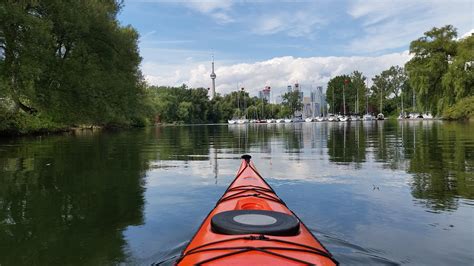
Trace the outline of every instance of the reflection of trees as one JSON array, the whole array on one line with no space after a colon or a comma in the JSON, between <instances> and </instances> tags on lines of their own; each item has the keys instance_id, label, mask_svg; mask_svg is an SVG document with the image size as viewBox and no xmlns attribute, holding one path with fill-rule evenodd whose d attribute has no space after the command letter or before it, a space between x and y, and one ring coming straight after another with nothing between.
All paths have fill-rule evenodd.
<instances>
[{"instance_id":1,"label":"reflection of trees","mask_svg":"<svg viewBox=\"0 0 474 266\"><path fill-rule=\"evenodd\" d=\"M457 208L457 199L459 196L470 199L474 199L474 174L472 170L474 166L474 147L465 141L471 139L474 134L472 125L457 123L447 123L441 124L437 123L423 124L421 123L412 127L413 132L412 137L416 138L415 147L409 165L408 172L413 173L412 193L415 198L425 199L427 206L436 210L445 210Z\"/></svg>"},{"instance_id":2,"label":"reflection of trees","mask_svg":"<svg viewBox=\"0 0 474 266\"><path fill-rule=\"evenodd\" d=\"M384 121L385 122L361 123L350 125L339 123L330 124L327 144L329 159L334 162L343 163L354 163L358 166L364 162L368 151L372 151L376 161L391 169L403 169L413 174L412 193L415 198L423 199L429 208L447 210L457 207L457 200L459 196L470 199L474 199L474 147L465 140L471 140L474 133L472 125L459 123L442 123L435 121L412 121L408 122Z\"/></svg>"},{"instance_id":3,"label":"reflection of trees","mask_svg":"<svg viewBox=\"0 0 474 266\"><path fill-rule=\"evenodd\" d=\"M403 124L396 121L380 121L371 127L373 131L369 136L369 141L374 149L374 157L376 161L383 163L385 167L395 170L396 169L404 169L404 163L406 163L405 144L410 139L406 137L407 133L405 132L407 128Z\"/></svg>"},{"instance_id":4,"label":"reflection of trees","mask_svg":"<svg viewBox=\"0 0 474 266\"><path fill-rule=\"evenodd\" d=\"M121 232L129 225L137 225L143 222L143 180L144 172L147 168L147 154L143 153L140 145L130 134L117 134L83 137L52 137L39 141L16 141L15 145L3 147L0 165L0 264L10 265L27 264L52 265L75 264L106 264L125 260L124 249L126 243Z\"/></svg>"},{"instance_id":5,"label":"reflection of trees","mask_svg":"<svg viewBox=\"0 0 474 266\"><path fill-rule=\"evenodd\" d=\"M271 152L271 142L277 140L282 141L287 152L295 153L299 153L303 147L302 123L294 123L290 124L274 124L252 125L230 125L227 132L222 132L223 135L219 138L221 140L220 145L224 148L232 148L234 153L249 152L251 148L260 150L259 152Z\"/></svg>"},{"instance_id":6,"label":"reflection of trees","mask_svg":"<svg viewBox=\"0 0 474 266\"><path fill-rule=\"evenodd\" d=\"M159 159L164 160L208 160L210 141L219 136L222 131L222 127L196 126L170 126L168 127L159 127L155 128L155 135L154 140L156 144L155 148L156 148L159 154Z\"/></svg>"},{"instance_id":7,"label":"reflection of trees","mask_svg":"<svg viewBox=\"0 0 474 266\"><path fill-rule=\"evenodd\" d=\"M356 123L352 125L345 123L331 123L329 128L328 141L327 143L328 153L330 161L341 163L350 163L354 162L357 168L360 168L362 162L364 162L366 158L366 136L364 128L367 125L360 123Z\"/></svg>"},{"instance_id":8,"label":"reflection of trees","mask_svg":"<svg viewBox=\"0 0 474 266\"><path fill-rule=\"evenodd\" d=\"M473 124L425 122L397 122L385 121L381 123L366 123L274 124L270 125L165 127L146 131L73 137L51 137L40 140L21 139L1 146L0 169L0 264L107 264L126 260L125 247L122 231L128 226L143 223L143 176L152 160L209 160L211 146L221 153L272 152L272 146L282 148L283 152L300 153L307 147L321 151L327 148L330 162L353 163L359 168L371 152L375 160L392 169L404 169L413 175L411 186L413 197L419 200L429 208L435 210L448 210L457 208L459 198L474 199L474 148L472 144Z\"/></svg>"}]
</instances>

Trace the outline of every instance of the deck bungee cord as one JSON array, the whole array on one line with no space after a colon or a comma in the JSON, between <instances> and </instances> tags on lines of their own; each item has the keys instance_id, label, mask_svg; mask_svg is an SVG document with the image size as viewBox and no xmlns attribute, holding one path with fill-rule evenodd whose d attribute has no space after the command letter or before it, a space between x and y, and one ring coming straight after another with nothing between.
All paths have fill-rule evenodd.
<instances>
[{"instance_id":1,"label":"deck bungee cord","mask_svg":"<svg viewBox=\"0 0 474 266\"><path fill-rule=\"evenodd\" d=\"M258 264L289 265L339 265L332 255L317 239L295 214L291 211L259 173L251 161L251 155L243 155L241 165L236 176L214 207L202 222L198 230L176 261L176 265L254 265Z\"/></svg>"}]
</instances>

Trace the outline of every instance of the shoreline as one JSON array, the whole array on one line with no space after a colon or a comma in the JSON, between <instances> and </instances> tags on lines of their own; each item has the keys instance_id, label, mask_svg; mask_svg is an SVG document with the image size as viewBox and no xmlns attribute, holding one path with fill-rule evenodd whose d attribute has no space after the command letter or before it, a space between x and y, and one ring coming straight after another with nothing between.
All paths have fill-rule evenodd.
<instances>
[{"instance_id":1,"label":"shoreline","mask_svg":"<svg viewBox=\"0 0 474 266\"><path fill-rule=\"evenodd\" d=\"M114 130L120 130L136 128L157 127L170 127L181 126L185 127L190 126L225 125L231 125L222 121L221 123L198 123L194 124L178 123L158 123L153 125L147 126L109 126L87 125L58 128L49 129L45 128L35 130L20 132L22 131L8 130L0 131L0 139L3 139L32 136L46 136L50 135L73 134L81 132L96 132ZM413 122L434 121L457 122L474 122L474 117L467 119L409 119L399 120L395 117L387 117L384 121ZM281 124L315 123L341 123L340 121L336 122L331 122L325 121L323 122L314 122L280 123ZM348 122L350 123L359 122L377 122L378 120L369 121L360 120ZM255 123L255 125L261 125L261 123ZM247 125L253 125L253 123L248 123ZM270 123L275 125L278 123ZM268 123L262 123L265 125Z\"/></svg>"}]
</instances>

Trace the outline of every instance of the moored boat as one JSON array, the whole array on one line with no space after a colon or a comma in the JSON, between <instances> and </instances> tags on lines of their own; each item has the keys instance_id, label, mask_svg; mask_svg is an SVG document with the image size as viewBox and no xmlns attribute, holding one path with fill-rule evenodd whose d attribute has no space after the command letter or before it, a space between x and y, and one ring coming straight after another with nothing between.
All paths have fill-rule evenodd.
<instances>
[{"instance_id":1,"label":"moored boat","mask_svg":"<svg viewBox=\"0 0 474 266\"><path fill-rule=\"evenodd\" d=\"M291 210L287 208L285 204L257 171L249 155L243 155L241 165L236 177L203 222L198 230L177 261L177 265L303 265L337 265L337 262L330 253L316 238Z\"/></svg>"},{"instance_id":2,"label":"moored boat","mask_svg":"<svg viewBox=\"0 0 474 266\"><path fill-rule=\"evenodd\" d=\"M363 120L367 121L371 121L375 120L375 117L372 115L367 113L367 115L366 113L363 117Z\"/></svg>"},{"instance_id":3,"label":"moored boat","mask_svg":"<svg viewBox=\"0 0 474 266\"><path fill-rule=\"evenodd\" d=\"M317 121L320 122L326 121L328 119L326 117L322 116L318 117L317 116Z\"/></svg>"},{"instance_id":4,"label":"moored boat","mask_svg":"<svg viewBox=\"0 0 474 266\"><path fill-rule=\"evenodd\" d=\"M341 115L339 116L338 117L339 121L344 122L349 122L351 120L349 116Z\"/></svg>"},{"instance_id":5,"label":"moored boat","mask_svg":"<svg viewBox=\"0 0 474 266\"><path fill-rule=\"evenodd\" d=\"M331 113L328 117L328 121L333 122L339 121L338 120L337 116L336 116L332 114Z\"/></svg>"}]
</instances>

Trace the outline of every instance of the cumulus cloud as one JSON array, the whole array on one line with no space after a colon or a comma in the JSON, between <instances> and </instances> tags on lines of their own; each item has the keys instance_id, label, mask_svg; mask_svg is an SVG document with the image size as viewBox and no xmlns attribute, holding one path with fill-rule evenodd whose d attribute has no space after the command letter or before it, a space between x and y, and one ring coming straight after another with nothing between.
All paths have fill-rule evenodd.
<instances>
[{"instance_id":1,"label":"cumulus cloud","mask_svg":"<svg viewBox=\"0 0 474 266\"><path fill-rule=\"evenodd\" d=\"M283 92L288 84L301 83L304 89L308 90L313 86L325 86L332 77L343 74L349 74L355 70L359 70L370 78L393 65L402 65L411 58L408 51L395 53L371 57L361 56L339 57L319 57L297 58L291 56L279 57L253 63L246 63L228 64L216 62L216 89L218 93L225 94L242 86L254 96L266 85L270 86L278 93ZM145 65L144 70L147 80L150 84L175 86L185 83L191 87L210 87L211 80L209 76L211 69L210 63L198 63L182 67L177 70L168 73L164 72L155 72L156 67Z\"/></svg>"}]
</instances>

